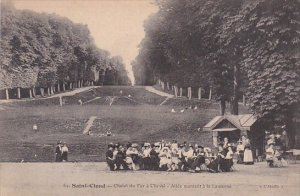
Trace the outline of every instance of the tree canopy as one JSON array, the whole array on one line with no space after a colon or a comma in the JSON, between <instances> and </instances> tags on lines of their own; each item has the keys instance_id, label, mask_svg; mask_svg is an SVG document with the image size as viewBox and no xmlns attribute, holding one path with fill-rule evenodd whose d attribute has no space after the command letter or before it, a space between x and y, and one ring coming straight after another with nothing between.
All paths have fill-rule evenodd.
<instances>
[{"instance_id":1,"label":"tree canopy","mask_svg":"<svg viewBox=\"0 0 300 196\"><path fill-rule=\"evenodd\" d=\"M153 84L160 79L181 87L194 86L202 87L209 86L213 88L215 99L220 100L232 100L234 93L233 89L237 90L238 94L245 93L248 99L252 110L258 116L272 119L280 124L292 124L288 122L296 115L299 103L300 41L300 23L299 18L300 2L296 0L230 0L226 1L220 0L156 0L159 11L151 16L144 24L146 36L140 44L139 54L132 64L137 84Z\"/></svg>"},{"instance_id":2,"label":"tree canopy","mask_svg":"<svg viewBox=\"0 0 300 196\"><path fill-rule=\"evenodd\" d=\"M80 80L87 81L97 81L99 78L99 72L108 69L113 69L123 79L116 83L111 84L129 85L130 82L123 62L115 62L108 52L105 50L97 48L87 26L82 24L77 24L66 18L53 14L40 14L26 10L16 10L12 5L5 3L1 3L1 24L0 83L0 88L13 88L17 87L26 88L30 88L35 86L46 87L61 82L65 83L70 82L75 82Z\"/></svg>"}]
</instances>

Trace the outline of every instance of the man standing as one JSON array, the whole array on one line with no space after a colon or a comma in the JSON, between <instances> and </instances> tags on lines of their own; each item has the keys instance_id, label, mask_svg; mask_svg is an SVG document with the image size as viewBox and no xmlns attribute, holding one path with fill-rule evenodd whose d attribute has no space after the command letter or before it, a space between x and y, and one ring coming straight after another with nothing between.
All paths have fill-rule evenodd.
<instances>
[{"instance_id":1,"label":"man standing","mask_svg":"<svg viewBox=\"0 0 300 196\"><path fill-rule=\"evenodd\" d=\"M62 162L62 142L60 141L58 142L57 143L57 144L55 152L55 158L56 156L55 161L58 162Z\"/></svg>"},{"instance_id":2,"label":"man standing","mask_svg":"<svg viewBox=\"0 0 300 196\"><path fill-rule=\"evenodd\" d=\"M125 161L126 157L126 152L124 147L120 145L119 148L118 152L117 153L115 161L116 165L116 170L120 170L121 165L122 166L124 170L128 170L128 167Z\"/></svg>"},{"instance_id":3,"label":"man standing","mask_svg":"<svg viewBox=\"0 0 300 196\"><path fill-rule=\"evenodd\" d=\"M158 154L156 150L156 148L159 148L159 145L152 144L151 146L150 157L150 168L151 170L155 170L155 171L159 169L159 159Z\"/></svg>"},{"instance_id":4,"label":"man standing","mask_svg":"<svg viewBox=\"0 0 300 196\"><path fill-rule=\"evenodd\" d=\"M108 149L106 153L106 160L109 167L111 171L114 171L115 166L113 156L113 145L109 144L108 147Z\"/></svg>"}]
</instances>

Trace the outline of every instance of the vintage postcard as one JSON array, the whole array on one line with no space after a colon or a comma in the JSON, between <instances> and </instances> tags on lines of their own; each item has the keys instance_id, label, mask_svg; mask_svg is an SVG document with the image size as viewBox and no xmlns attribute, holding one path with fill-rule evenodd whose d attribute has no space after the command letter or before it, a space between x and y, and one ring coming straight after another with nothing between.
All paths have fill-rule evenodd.
<instances>
[{"instance_id":1,"label":"vintage postcard","mask_svg":"<svg viewBox=\"0 0 300 196\"><path fill-rule=\"evenodd\" d=\"M140 195L243 195L275 196L290 195L300 195L300 49L300 0L90 0L1 0L0 48L0 196L81 195L125 196Z\"/></svg>"}]
</instances>

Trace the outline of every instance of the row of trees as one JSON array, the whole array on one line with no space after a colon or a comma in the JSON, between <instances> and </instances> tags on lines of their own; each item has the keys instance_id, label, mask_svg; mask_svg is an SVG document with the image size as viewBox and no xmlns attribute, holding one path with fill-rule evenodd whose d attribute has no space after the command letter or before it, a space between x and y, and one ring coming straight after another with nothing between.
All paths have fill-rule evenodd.
<instances>
[{"instance_id":1,"label":"row of trees","mask_svg":"<svg viewBox=\"0 0 300 196\"><path fill-rule=\"evenodd\" d=\"M131 84L127 75L123 61L120 57L110 57L109 52L96 47L94 42L86 25L76 24L66 18L61 17L54 14L49 15L44 13L40 14L30 11L24 11L16 10L11 4L1 3L1 39L0 68L0 89L9 88L31 88L38 87L45 88L60 84L75 85L79 87L85 84L90 84L99 81L99 74L104 73L104 77L107 70L112 70L109 77L118 78L120 79L108 82L111 84L126 85ZM101 82L108 79L105 76Z\"/></svg>"},{"instance_id":2,"label":"row of trees","mask_svg":"<svg viewBox=\"0 0 300 196\"><path fill-rule=\"evenodd\" d=\"M297 119L299 105L300 45L300 2L296 0L230 0L226 1L220 0L156 0L159 11L151 16L144 24L146 35L140 44L139 56L132 63L137 84L153 84L159 79L179 87L201 87L212 86L214 98L220 101L224 111L226 101L231 102L233 115L238 113L238 106L237 102L241 93L245 94L250 103L250 107L255 114L278 124L286 124L292 138L293 135L293 120Z\"/></svg>"}]
</instances>

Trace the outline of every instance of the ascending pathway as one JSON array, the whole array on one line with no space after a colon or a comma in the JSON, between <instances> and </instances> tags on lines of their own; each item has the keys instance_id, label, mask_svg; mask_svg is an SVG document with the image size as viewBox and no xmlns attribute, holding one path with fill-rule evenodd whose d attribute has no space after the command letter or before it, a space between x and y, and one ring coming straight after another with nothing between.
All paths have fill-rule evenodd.
<instances>
[{"instance_id":1,"label":"ascending pathway","mask_svg":"<svg viewBox=\"0 0 300 196\"><path fill-rule=\"evenodd\" d=\"M90 130L91 126L92 127L94 120L98 117L94 116L91 116L88 121L87 124L86 128L84 129L83 134L87 134Z\"/></svg>"},{"instance_id":2,"label":"ascending pathway","mask_svg":"<svg viewBox=\"0 0 300 196\"><path fill-rule=\"evenodd\" d=\"M42 99L46 99L58 97L63 96L61 97L68 96L72 96L78 93L79 93L91 90L95 88L100 88L100 86L89 86L87 87L78 88L76 89L71 91L58 93L51 96L38 98L31 98L19 99L21 100L17 99L1 100L0 99L0 104L3 103L9 103L19 101L26 101Z\"/></svg>"},{"instance_id":3,"label":"ascending pathway","mask_svg":"<svg viewBox=\"0 0 300 196\"><path fill-rule=\"evenodd\" d=\"M89 87L84 87L80 88L70 91L62 93L56 94L53 95L48 97L49 98L64 96L72 96L78 93L85 92L83 91L88 91L95 88L100 88L100 86L87 86Z\"/></svg>"},{"instance_id":4,"label":"ascending pathway","mask_svg":"<svg viewBox=\"0 0 300 196\"><path fill-rule=\"evenodd\" d=\"M162 96L169 98L175 97L174 96L174 95L163 92L158 90L151 86L146 86L143 88L148 91L156 94Z\"/></svg>"}]
</instances>

